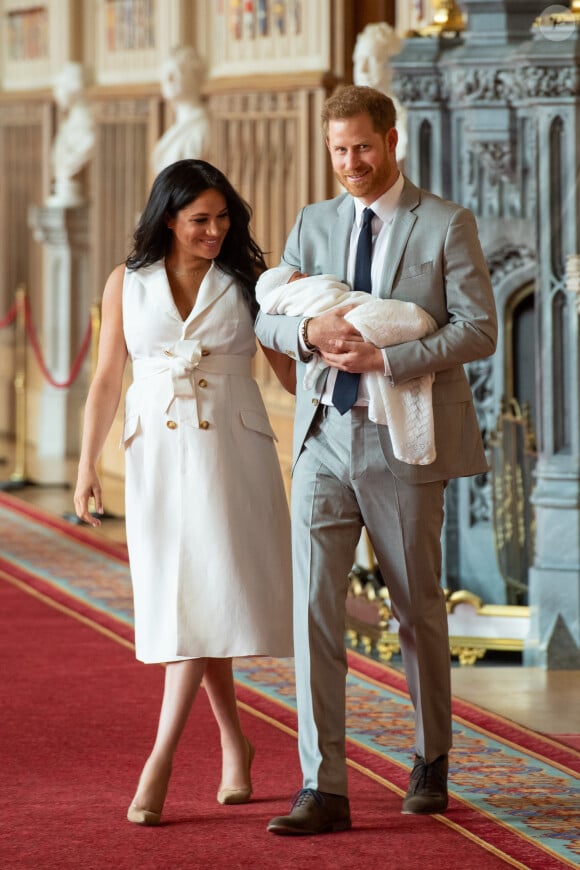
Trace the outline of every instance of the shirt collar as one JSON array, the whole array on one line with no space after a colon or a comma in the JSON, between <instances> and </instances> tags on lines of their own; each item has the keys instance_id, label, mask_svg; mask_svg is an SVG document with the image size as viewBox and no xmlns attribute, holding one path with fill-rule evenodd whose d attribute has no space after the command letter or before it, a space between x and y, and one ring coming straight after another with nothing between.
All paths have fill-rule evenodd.
<instances>
[{"instance_id":1,"label":"shirt collar","mask_svg":"<svg viewBox=\"0 0 580 870\"><path fill-rule=\"evenodd\" d=\"M399 172L397 179L391 187L374 202L370 205L375 215L380 218L383 223L387 224L391 222L398 204L404 184L404 176ZM355 223L360 227L363 210L368 206L360 200L354 197L355 213Z\"/></svg>"}]
</instances>

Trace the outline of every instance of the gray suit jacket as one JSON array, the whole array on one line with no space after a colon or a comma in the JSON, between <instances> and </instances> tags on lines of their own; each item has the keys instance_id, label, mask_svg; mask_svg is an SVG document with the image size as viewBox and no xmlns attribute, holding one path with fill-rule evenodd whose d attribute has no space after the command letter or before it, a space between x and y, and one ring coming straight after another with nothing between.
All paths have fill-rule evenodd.
<instances>
[{"instance_id":1,"label":"gray suit jacket","mask_svg":"<svg viewBox=\"0 0 580 870\"><path fill-rule=\"evenodd\" d=\"M407 482L418 483L476 474L488 470L470 388L462 364L493 354L497 337L497 318L491 282L479 240L474 216L469 210L420 189L406 179L391 229L380 286L373 291L380 296L415 302L432 315L440 328L433 334L389 348L387 354L394 384L429 373L434 373L433 398L437 459L429 466L414 466L398 461L393 454L387 427L379 427L385 458L394 474ZM310 275L330 273L345 281L350 237L354 216L354 203L351 195L343 194L333 199L302 208L288 238L282 262ZM304 368L300 358L298 328L301 318L259 313L255 332L262 343L297 359L297 395L294 431L294 462L300 453L324 388L327 373L321 376L313 389L308 391L302 387Z\"/></svg>"}]
</instances>

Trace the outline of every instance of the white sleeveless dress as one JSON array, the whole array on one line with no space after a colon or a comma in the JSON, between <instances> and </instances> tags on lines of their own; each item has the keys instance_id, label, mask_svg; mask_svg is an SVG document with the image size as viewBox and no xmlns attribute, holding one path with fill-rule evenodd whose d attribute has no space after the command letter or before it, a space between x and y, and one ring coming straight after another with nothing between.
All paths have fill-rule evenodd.
<instances>
[{"instance_id":1,"label":"white sleeveless dress","mask_svg":"<svg viewBox=\"0 0 580 870\"><path fill-rule=\"evenodd\" d=\"M292 656L291 562L289 512L271 427L257 384L250 373L256 345L251 316L237 283L213 264L203 281L193 310L184 322L174 304L163 262L124 275L123 316L125 339L133 367L133 382L126 393L123 441L126 459L126 527L134 598L136 655L143 662L167 662L186 658L261 655Z\"/></svg>"}]
</instances>

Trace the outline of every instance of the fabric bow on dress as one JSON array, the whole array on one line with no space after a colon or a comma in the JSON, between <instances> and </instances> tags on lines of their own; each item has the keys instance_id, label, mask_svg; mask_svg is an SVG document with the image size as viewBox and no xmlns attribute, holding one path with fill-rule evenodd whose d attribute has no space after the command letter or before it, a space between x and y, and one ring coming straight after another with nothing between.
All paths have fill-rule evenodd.
<instances>
[{"instance_id":1,"label":"fabric bow on dress","mask_svg":"<svg viewBox=\"0 0 580 870\"><path fill-rule=\"evenodd\" d=\"M195 398L195 386L192 377L193 371L199 364L202 358L202 345L198 340L190 339L184 339L175 343L172 348L164 352L165 356L169 358L169 364L174 394L174 398Z\"/></svg>"}]
</instances>

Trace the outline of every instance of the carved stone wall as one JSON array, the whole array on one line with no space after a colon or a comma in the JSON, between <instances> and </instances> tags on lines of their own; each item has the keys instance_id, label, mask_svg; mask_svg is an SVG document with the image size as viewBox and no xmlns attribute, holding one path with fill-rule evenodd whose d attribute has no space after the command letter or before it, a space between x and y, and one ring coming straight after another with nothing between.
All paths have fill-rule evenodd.
<instances>
[{"instance_id":1,"label":"carved stone wall","mask_svg":"<svg viewBox=\"0 0 580 870\"><path fill-rule=\"evenodd\" d=\"M526 644L526 662L551 667L578 667L580 656L580 541L578 530L580 396L578 384L578 318L566 286L565 262L580 249L578 162L578 123L580 100L580 73L578 61L580 22L570 14L564 31L540 0L462 0L461 7L468 14L465 33L409 40L393 63L397 72L393 85L399 99L406 104L409 121L407 171L415 180L472 209L476 214L498 304L501 333L498 350L493 359L467 367L485 436L504 399L509 403L525 381L510 374L513 317L524 299L527 323L533 322L529 359L535 370L534 427L539 447L535 493L536 552L530 574L531 629ZM448 494L446 540L446 566L454 584L477 592L486 600L497 601L498 586L490 508L491 490L485 478L455 481Z\"/></svg>"}]
</instances>

